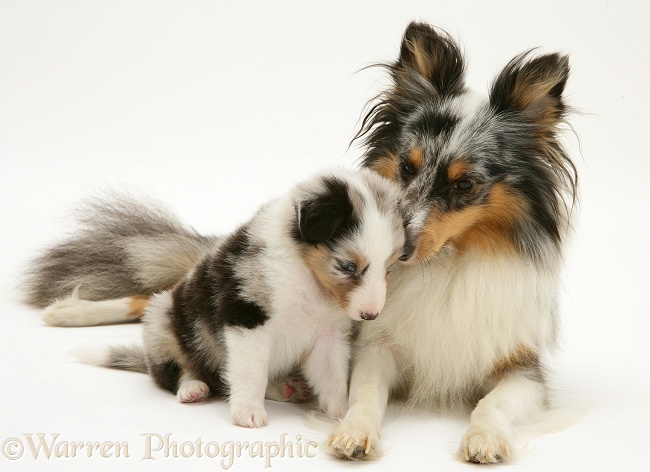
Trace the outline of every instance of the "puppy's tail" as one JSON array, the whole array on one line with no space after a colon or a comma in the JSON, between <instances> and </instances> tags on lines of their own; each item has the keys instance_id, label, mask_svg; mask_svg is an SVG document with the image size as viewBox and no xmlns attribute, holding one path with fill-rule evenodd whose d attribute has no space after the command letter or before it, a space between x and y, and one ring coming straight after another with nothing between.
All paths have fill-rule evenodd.
<instances>
[{"instance_id":1,"label":"puppy's tail","mask_svg":"<svg viewBox=\"0 0 650 472\"><path fill-rule=\"evenodd\" d=\"M46 307L58 299L69 297L75 290L80 299L94 301L120 298L135 295L148 295L172 286L182 279L192 266L219 243L219 238L202 236L191 228L187 228L157 202L140 203L125 195L113 195L87 201L77 209L77 220L80 224L79 230L62 242L46 249L28 265L22 284L23 300L28 304L39 307Z\"/></svg>"},{"instance_id":2,"label":"puppy's tail","mask_svg":"<svg viewBox=\"0 0 650 472\"><path fill-rule=\"evenodd\" d=\"M87 364L118 369L144 373L148 371L144 350L141 346L134 345L130 346L100 346L80 347L73 350L72 353L79 361Z\"/></svg>"}]
</instances>

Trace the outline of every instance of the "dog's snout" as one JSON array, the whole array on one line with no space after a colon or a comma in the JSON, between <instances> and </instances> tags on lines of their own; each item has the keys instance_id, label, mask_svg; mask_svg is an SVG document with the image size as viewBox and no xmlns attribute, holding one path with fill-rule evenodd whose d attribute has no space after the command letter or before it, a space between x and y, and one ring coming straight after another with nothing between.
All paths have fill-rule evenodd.
<instances>
[{"instance_id":1,"label":"dog's snout","mask_svg":"<svg viewBox=\"0 0 650 472\"><path fill-rule=\"evenodd\" d=\"M362 312L361 314L361 318L364 320L374 320L378 317L379 313L370 313Z\"/></svg>"}]
</instances>

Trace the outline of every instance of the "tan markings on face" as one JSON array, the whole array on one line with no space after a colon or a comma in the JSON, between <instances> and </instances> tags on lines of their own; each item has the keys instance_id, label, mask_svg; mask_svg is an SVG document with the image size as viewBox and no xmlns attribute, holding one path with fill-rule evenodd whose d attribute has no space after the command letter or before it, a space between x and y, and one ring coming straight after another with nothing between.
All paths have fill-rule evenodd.
<instances>
[{"instance_id":1,"label":"tan markings on face","mask_svg":"<svg viewBox=\"0 0 650 472\"><path fill-rule=\"evenodd\" d=\"M150 297L147 295L135 295L128 298L129 311L127 315L130 318L139 318L143 315L144 311L148 305Z\"/></svg>"},{"instance_id":2,"label":"tan markings on face","mask_svg":"<svg viewBox=\"0 0 650 472\"><path fill-rule=\"evenodd\" d=\"M489 377L500 377L510 372L520 369L534 369L539 367L539 356L535 351L520 343L511 353L506 356L500 358L494 363Z\"/></svg>"},{"instance_id":3,"label":"tan markings on face","mask_svg":"<svg viewBox=\"0 0 650 472\"><path fill-rule=\"evenodd\" d=\"M466 176L470 166L466 163L461 161L462 162L455 162L450 165L448 169L448 180L451 182L459 180Z\"/></svg>"},{"instance_id":4,"label":"tan markings on face","mask_svg":"<svg viewBox=\"0 0 650 472\"><path fill-rule=\"evenodd\" d=\"M525 213L525 205L524 201L506 190L503 185L497 184L491 190L486 204L469 206L459 211L443 212L433 210L426 221L420 235L417 257L421 259L425 259L435 254L448 242L452 242L458 251L465 252L473 248L478 250L488 255L515 250L509 232Z\"/></svg>"},{"instance_id":5,"label":"tan markings on face","mask_svg":"<svg viewBox=\"0 0 650 472\"><path fill-rule=\"evenodd\" d=\"M346 277L342 274L337 273L337 269L332 264L332 256L324 245L319 245L305 249L302 254L303 260L322 289L330 296L331 296L342 309L346 310L349 305L349 295L352 290L357 287L358 281L353 278ZM345 259L354 263L359 270L363 269L368 262L361 255L355 255Z\"/></svg>"},{"instance_id":6,"label":"tan markings on face","mask_svg":"<svg viewBox=\"0 0 650 472\"><path fill-rule=\"evenodd\" d=\"M373 170L385 177L398 182L397 165L397 157L391 154L387 154L387 155L375 161L372 165Z\"/></svg>"},{"instance_id":7,"label":"tan markings on face","mask_svg":"<svg viewBox=\"0 0 650 472\"><path fill-rule=\"evenodd\" d=\"M409 154L408 159L409 163L414 167L416 171L420 170L424 163L424 153L422 147L414 147Z\"/></svg>"}]
</instances>

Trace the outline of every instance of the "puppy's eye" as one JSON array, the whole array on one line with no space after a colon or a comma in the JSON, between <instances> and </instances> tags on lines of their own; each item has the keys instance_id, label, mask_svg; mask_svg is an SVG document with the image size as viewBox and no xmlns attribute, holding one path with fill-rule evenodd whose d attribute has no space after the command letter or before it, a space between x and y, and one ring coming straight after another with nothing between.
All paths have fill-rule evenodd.
<instances>
[{"instance_id":1,"label":"puppy's eye","mask_svg":"<svg viewBox=\"0 0 650 472\"><path fill-rule=\"evenodd\" d=\"M474 184L471 180L465 179L456 182L453 186L454 190L462 191L466 191L470 190L473 186Z\"/></svg>"},{"instance_id":2,"label":"puppy's eye","mask_svg":"<svg viewBox=\"0 0 650 472\"><path fill-rule=\"evenodd\" d=\"M339 270L340 270L345 273L350 274L354 274L356 271L356 266L353 262L349 261L343 261L339 263Z\"/></svg>"},{"instance_id":3,"label":"puppy's eye","mask_svg":"<svg viewBox=\"0 0 650 472\"><path fill-rule=\"evenodd\" d=\"M393 264L392 264L387 268L386 273L387 275L391 273L394 269L396 265L394 262Z\"/></svg>"},{"instance_id":4,"label":"puppy's eye","mask_svg":"<svg viewBox=\"0 0 650 472\"><path fill-rule=\"evenodd\" d=\"M416 174L416 170L414 166L406 161L405 161L400 164L400 168L404 176L408 177L412 177Z\"/></svg>"}]
</instances>

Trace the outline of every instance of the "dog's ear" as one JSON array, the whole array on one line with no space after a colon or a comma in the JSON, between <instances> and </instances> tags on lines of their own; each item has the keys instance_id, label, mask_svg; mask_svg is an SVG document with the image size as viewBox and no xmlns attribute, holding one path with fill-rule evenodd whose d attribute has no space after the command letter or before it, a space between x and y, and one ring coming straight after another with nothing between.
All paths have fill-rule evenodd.
<instances>
[{"instance_id":1,"label":"dog's ear","mask_svg":"<svg viewBox=\"0 0 650 472\"><path fill-rule=\"evenodd\" d=\"M325 185L323 190L301 201L298 206L298 227L300 239L309 244L317 244L325 242L337 235L351 228L354 223L353 208L346 183L337 178L327 178L322 181Z\"/></svg>"},{"instance_id":2,"label":"dog's ear","mask_svg":"<svg viewBox=\"0 0 650 472\"><path fill-rule=\"evenodd\" d=\"M565 110L562 96L569 74L569 64L568 57L556 53L544 55L529 59L530 50L515 57L503 70L496 79L491 89L490 96L490 104L498 112L521 111L524 119L537 124L545 128L552 128L563 118Z\"/></svg>"},{"instance_id":3,"label":"dog's ear","mask_svg":"<svg viewBox=\"0 0 650 472\"><path fill-rule=\"evenodd\" d=\"M398 74L409 69L414 70L432 84L438 94L442 96L462 93L464 86L464 63L459 46L445 33L437 30L427 24L411 22L405 31L401 46L399 59L395 67Z\"/></svg>"}]
</instances>

